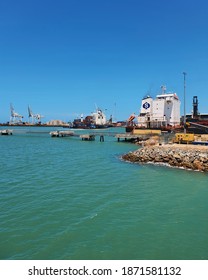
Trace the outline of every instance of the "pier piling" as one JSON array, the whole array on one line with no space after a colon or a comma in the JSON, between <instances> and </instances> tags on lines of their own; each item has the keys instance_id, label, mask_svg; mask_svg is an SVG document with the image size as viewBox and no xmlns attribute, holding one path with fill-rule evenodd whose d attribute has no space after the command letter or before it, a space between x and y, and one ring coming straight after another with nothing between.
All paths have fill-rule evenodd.
<instances>
[{"instance_id":1,"label":"pier piling","mask_svg":"<svg viewBox=\"0 0 208 280\"><path fill-rule=\"evenodd\" d=\"M104 135L100 135L100 142L104 142Z\"/></svg>"}]
</instances>

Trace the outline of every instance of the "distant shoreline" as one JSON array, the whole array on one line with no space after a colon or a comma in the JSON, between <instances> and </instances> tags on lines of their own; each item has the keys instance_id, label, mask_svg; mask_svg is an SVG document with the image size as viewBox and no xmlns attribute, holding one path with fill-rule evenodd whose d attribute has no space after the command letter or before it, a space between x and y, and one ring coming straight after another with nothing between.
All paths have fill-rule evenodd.
<instances>
[{"instance_id":1,"label":"distant shoreline","mask_svg":"<svg viewBox=\"0 0 208 280\"><path fill-rule=\"evenodd\" d=\"M39 124L5 124L1 123L0 126L9 127L61 127L70 128L70 126L68 125L55 125Z\"/></svg>"}]
</instances>

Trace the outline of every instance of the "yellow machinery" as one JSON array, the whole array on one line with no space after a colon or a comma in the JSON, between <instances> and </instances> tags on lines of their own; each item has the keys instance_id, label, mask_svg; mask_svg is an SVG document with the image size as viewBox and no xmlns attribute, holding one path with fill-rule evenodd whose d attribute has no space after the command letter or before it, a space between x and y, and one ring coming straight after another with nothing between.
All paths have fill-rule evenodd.
<instances>
[{"instance_id":1,"label":"yellow machinery","mask_svg":"<svg viewBox=\"0 0 208 280\"><path fill-rule=\"evenodd\" d=\"M194 138L194 134L192 133L176 133L175 135L174 142L177 143L191 143L195 140Z\"/></svg>"}]
</instances>

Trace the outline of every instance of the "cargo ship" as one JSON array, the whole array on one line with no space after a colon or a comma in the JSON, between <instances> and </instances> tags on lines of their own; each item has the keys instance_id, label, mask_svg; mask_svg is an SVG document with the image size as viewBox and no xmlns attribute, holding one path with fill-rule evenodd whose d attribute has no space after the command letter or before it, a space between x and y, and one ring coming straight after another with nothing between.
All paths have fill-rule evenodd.
<instances>
[{"instance_id":1,"label":"cargo ship","mask_svg":"<svg viewBox=\"0 0 208 280\"><path fill-rule=\"evenodd\" d=\"M105 114L100 108L96 108L96 111L91 114L92 115L87 116L84 118L82 113L80 117L80 118L75 119L72 123L72 128L87 129L96 129L107 128L113 126L112 121L112 116L108 121Z\"/></svg>"},{"instance_id":2,"label":"cargo ship","mask_svg":"<svg viewBox=\"0 0 208 280\"><path fill-rule=\"evenodd\" d=\"M208 134L208 113L204 114L200 114L198 110L198 97L193 95L193 107L192 114L187 114L186 119L185 126L184 123L184 116L180 117L180 101L176 93L166 93L166 86L161 86L162 92L153 99L150 95L146 95L142 100L140 111L139 115L132 114L127 121L126 132L134 134L160 134L162 131L180 133L184 132L185 128L186 133L201 134Z\"/></svg>"},{"instance_id":3,"label":"cargo ship","mask_svg":"<svg viewBox=\"0 0 208 280\"><path fill-rule=\"evenodd\" d=\"M155 100L149 95L144 96L141 104L140 113L137 118L133 113L127 121L126 132L130 133L131 132L135 134L139 134L156 132L160 133L162 131L171 131L176 128L180 128L180 105L181 103L176 93L166 93L166 86L161 86L162 92L156 96ZM135 118L137 121L135 124Z\"/></svg>"}]
</instances>

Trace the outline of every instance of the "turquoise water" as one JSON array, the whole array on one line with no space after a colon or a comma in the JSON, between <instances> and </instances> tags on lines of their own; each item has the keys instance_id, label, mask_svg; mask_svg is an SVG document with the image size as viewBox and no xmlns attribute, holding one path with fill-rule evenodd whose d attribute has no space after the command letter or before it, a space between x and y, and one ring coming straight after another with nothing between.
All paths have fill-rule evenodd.
<instances>
[{"instance_id":1,"label":"turquoise water","mask_svg":"<svg viewBox=\"0 0 208 280\"><path fill-rule=\"evenodd\" d=\"M13 136L0 136L0 210L0 259L7 259L175 259L208 259L208 175L203 173L150 165L142 165L127 163L120 159L120 155L137 148L134 144L118 142L112 137L105 137L105 142L99 142L99 137L93 142L81 141L78 137L70 138L51 138L48 132L52 129L44 128L16 128Z\"/></svg>"}]
</instances>

